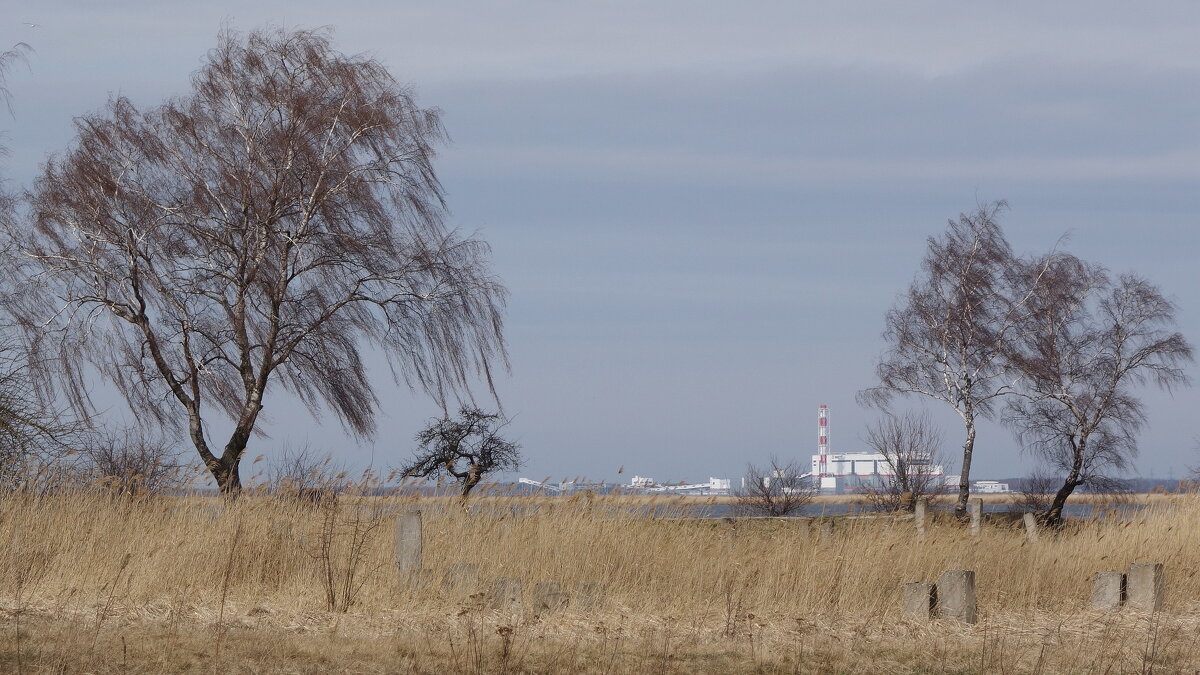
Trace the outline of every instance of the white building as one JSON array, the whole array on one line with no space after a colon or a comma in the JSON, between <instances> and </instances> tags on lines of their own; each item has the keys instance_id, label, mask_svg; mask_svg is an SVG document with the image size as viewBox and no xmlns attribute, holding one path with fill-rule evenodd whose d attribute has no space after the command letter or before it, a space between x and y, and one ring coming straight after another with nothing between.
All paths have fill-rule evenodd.
<instances>
[{"instance_id":1,"label":"white building","mask_svg":"<svg viewBox=\"0 0 1200 675\"><path fill-rule=\"evenodd\" d=\"M1009 484L996 481L974 481L972 487L973 492L979 494L1003 494L1011 492Z\"/></svg>"},{"instance_id":2,"label":"white building","mask_svg":"<svg viewBox=\"0 0 1200 675\"><path fill-rule=\"evenodd\" d=\"M813 454L811 475L819 481L819 487L824 491L840 492L844 489L864 484L875 484L882 480L894 477L895 471L885 456L880 453L860 452ZM909 474L920 474L939 478L945 475L943 465L934 464L927 455L909 463Z\"/></svg>"},{"instance_id":3,"label":"white building","mask_svg":"<svg viewBox=\"0 0 1200 675\"><path fill-rule=\"evenodd\" d=\"M731 479L725 478L710 477L707 482L693 484L682 482L674 484L658 484L650 477L634 476L630 484L631 488L648 492L693 495L728 495L731 488Z\"/></svg>"}]
</instances>

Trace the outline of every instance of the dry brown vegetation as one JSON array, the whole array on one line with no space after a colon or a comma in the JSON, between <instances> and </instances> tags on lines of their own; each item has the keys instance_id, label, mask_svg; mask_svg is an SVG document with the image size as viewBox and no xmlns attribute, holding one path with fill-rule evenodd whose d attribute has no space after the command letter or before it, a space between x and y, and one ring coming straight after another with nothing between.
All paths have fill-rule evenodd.
<instances>
[{"instance_id":1,"label":"dry brown vegetation","mask_svg":"<svg viewBox=\"0 0 1200 675\"><path fill-rule=\"evenodd\" d=\"M140 502L88 494L58 496L0 498L0 669L9 672L483 672L678 673L707 672L1191 672L1200 667L1200 500L1193 496L1164 498L1132 520L1097 519L1031 544L1020 531L989 524L978 539L950 520L936 521L918 543L910 521L842 519L829 538L803 520L678 520L687 501L664 499L649 504L656 517L628 498L480 498L466 511L456 499L344 499L317 507L253 495L228 506L207 498L162 498ZM981 619L976 626L904 623L899 616L900 585L956 567L977 570ZM471 597L450 597L437 580L415 590L394 568L392 513L417 506L425 513L425 567L441 571L457 561L479 564L481 585ZM1166 563L1168 591L1164 611L1153 616L1128 612L1101 615L1087 607L1094 572L1123 568L1140 559ZM483 593L496 576L560 582L569 593L585 583L600 582L609 590L603 606L588 611L575 604L552 614L487 610ZM330 611L326 580L336 589L350 588L348 611Z\"/></svg>"}]
</instances>

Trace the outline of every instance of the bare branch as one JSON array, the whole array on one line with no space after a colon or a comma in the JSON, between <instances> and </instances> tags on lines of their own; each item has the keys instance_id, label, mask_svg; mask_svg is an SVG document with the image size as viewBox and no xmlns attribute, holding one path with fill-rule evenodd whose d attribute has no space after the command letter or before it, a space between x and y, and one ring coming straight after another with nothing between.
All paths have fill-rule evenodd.
<instances>
[{"instance_id":1,"label":"bare branch","mask_svg":"<svg viewBox=\"0 0 1200 675\"><path fill-rule=\"evenodd\" d=\"M428 392L444 405L449 398L470 398L469 385L481 375L491 388L491 371L507 365L502 316L506 290L490 273L488 245L444 226L444 196L431 162L445 135L438 110L418 108L413 95L374 60L337 53L324 32L275 30L239 35L226 31L192 80L192 93L143 112L125 98L112 99L105 111L78 118L75 144L49 161L29 196L37 220L33 228L8 225L5 234L19 251L4 271L25 284L6 309L24 329L30 345L61 362L57 387L77 409L89 409L83 374L92 368L114 384L136 412L170 428L183 428L224 492L239 489L238 466L272 385L293 392L316 415L328 410L355 435L373 435L379 399L364 366L363 349L378 349L388 358L395 381ZM235 427L219 452L209 448L204 422L216 410L232 420Z\"/></svg>"},{"instance_id":2,"label":"bare branch","mask_svg":"<svg viewBox=\"0 0 1200 675\"><path fill-rule=\"evenodd\" d=\"M1039 273L1045 280L1043 292L1032 302L1021 327L1005 345L1006 359L1024 377L1020 396L1011 400L1003 416L1025 447L1042 455L1054 470L1063 472L1063 482L1042 517L1050 525L1060 525L1066 501L1078 487L1109 485L1111 472L1123 470L1137 451L1136 435L1146 421L1143 405L1133 392L1133 387L1150 382L1164 389L1189 384L1183 366L1193 360L1192 347L1175 328L1175 306L1152 284L1136 275L1122 275L1115 279L1105 270L1065 253L1056 253L1024 263L1026 274Z\"/></svg>"},{"instance_id":3,"label":"bare branch","mask_svg":"<svg viewBox=\"0 0 1200 675\"><path fill-rule=\"evenodd\" d=\"M501 437L500 433L511 421L500 413L486 413L475 407L463 406L457 418L445 417L433 420L415 436L418 446L413 459L398 470L405 477L437 478L444 475L453 477L461 486L464 497L488 475L501 471L515 471L521 464L520 446Z\"/></svg>"}]
</instances>

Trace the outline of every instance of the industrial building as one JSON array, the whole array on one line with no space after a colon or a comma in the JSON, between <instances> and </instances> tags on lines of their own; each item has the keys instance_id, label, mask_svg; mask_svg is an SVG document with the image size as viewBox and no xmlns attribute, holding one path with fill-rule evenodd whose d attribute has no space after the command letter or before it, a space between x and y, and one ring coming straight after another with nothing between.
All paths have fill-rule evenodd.
<instances>
[{"instance_id":1,"label":"industrial building","mask_svg":"<svg viewBox=\"0 0 1200 675\"><path fill-rule=\"evenodd\" d=\"M1012 492L1009 483L996 481L982 480L972 482L972 492L980 494L1007 494Z\"/></svg>"},{"instance_id":2,"label":"industrial building","mask_svg":"<svg viewBox=\"0 0 1200 675\"><path fill-rule=\"evenodd\" d=\"M679 494L688 495L729 495L731 487L731 479L711 477L708 482L700 483L658 484L653 478L634 475L631 481L630 488L638 492Z\"/></svg>"},{"instance_id":3,"label":"industrial building","mask_svg":"<svg viewBox=\"0 0 1200 675\"><path fill-rule=\"evenodd\" d=\"M820 404L818 411L818 453L812 456L811 477L822 493L831 494L851 493L882 486L895 475L894 469L882 453L862 452L829 453L829 414L828 405ZM920 474L934 478L941 484L948 480L942 465L934 464L930 457L916 458L909 462L909 474ZM956 483L958 477L952 477Z\"/></svg>"}]
</instances>

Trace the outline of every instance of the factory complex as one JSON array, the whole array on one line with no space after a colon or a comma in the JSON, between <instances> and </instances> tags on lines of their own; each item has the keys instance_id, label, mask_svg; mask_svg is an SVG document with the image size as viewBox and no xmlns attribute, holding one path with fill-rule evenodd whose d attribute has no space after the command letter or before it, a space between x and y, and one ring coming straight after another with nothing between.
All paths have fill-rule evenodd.
<instances>
[{"instance_id":1,"label":"factory complex","mask_svg":"<svg viewBox=\"0 0 1200 675\"><path fill-rule=\"evenodd\" d=\"M830 453L829 448L829 407L823 403L818 409L817 452L811 456L810 471L794 476L776 476L790 485L802 485L821 494L852 494L866 492L887 486L896 476L896 462L903 462L909 476L921 476L928 484L943 486L946 491L958 491L959 475L946 475L943 465L937 464L930 454L897 459L878 452L852 452ZM711 477L705 482L690 483L686 481L660 483L649 477L636 475L626 485L576 480L552 482L519 478L519 484L528 489L557 494L582 491L605 492L616 490L628 493L726 496L733 493L733 481L728 478ZM1011 492L1009 484L995 481L973 481L972 492L980 494L1002 494ZM745 488L746 479L742 477L739 486Z\"/></svg>"}]
</instances>

